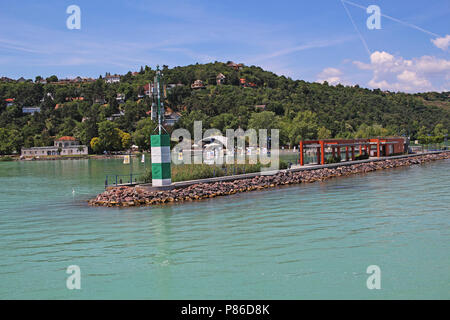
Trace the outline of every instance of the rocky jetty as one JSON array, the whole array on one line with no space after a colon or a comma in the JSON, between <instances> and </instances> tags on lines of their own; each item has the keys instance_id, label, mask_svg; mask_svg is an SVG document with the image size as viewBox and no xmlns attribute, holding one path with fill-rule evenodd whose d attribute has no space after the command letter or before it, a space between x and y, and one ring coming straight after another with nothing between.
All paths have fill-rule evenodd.
<instances>
[{"instance_id":1,"label":"rocky jetty","mask_svg":"<svg viewBox=\"0 0 450 320\"><path fill-rule=\"evenodd\" d=\"M304 183L311 183L317 181L322 181L333 177L346 176L353 174L364 173L384 169L415 165L430 161L450 158L450 151L437 154L420 155L412 157L384 160L348 165L342 165L337 167L298 171L281 171L275 175L265 176L259 176L238 180L209 183L200 183L165 191L147 191L138 187L131 187L123 186L110 189L100 194L94 199L90 200L89 204L93 206L122 207L153 205L168 203L190 201L205 199L245 192L270 188L286 185Z\"/></svg>"}]
</instances>

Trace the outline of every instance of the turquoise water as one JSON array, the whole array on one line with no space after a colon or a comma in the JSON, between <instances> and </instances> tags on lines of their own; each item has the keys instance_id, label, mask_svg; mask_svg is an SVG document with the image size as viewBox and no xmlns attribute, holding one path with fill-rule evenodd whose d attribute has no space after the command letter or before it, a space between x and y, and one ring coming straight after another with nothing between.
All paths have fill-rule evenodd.
<instances>
[{"instance_id":1,"label":"turquoise water","mask_svg":"<svg viewBox=\"0 0 450 320\"><path fill-rule=\"evenodd\" d=\"M450 298L450 242L449 213L450 161L445 160L422 165L336 179L323 182L248 193L179 205L122 209L88 207L84 201L101 191L106 173L128 173L130 169L118 160L75 160L75 161L0 162L0 298L65 299L123 298L148 299L261 299L352 298L371 299ZM81 269L81 290L67 290L66 285L68 265L78 265ZM370 264L381 267L381 290L368 290L366 269ZM140 171L144 166L135 161L133 171Z\"/></svg>"}]
</instances>

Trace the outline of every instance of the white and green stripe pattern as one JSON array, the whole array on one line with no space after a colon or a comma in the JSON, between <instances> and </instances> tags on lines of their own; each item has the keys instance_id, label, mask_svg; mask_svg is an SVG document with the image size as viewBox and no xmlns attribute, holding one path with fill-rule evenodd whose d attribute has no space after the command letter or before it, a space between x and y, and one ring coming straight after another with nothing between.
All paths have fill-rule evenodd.
<instances>
[{"instance_id":1,"label":"white and green stripe pattern","mask_svg":"<svg viewBox=\"0 0 450 320\"><path fill-rule=\"evenodd\" d=\"M152 170L152 186L164 186L171 185L171 171L170 140L170 135L151 135L151 148Z\"/></svg>"}]
</instances>

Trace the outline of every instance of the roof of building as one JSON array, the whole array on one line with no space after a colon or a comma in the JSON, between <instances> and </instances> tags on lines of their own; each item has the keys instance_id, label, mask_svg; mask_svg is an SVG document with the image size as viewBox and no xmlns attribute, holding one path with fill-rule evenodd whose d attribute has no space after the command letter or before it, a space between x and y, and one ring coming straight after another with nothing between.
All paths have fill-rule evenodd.
<instances>
[{"instance_id":1,"label":"roof of building","mask_svg":"<svg viewBox=\"0 0 450 320\"><path fill-rule=\"evenodd\" d=\"M105 77L106 79L115 78L120 78L120 75L115 74L113 75L106 75Z\"/></svg>"},{"instance_id":2,"label":"roof of building","mask_svg":"<svg viewBox=\"0 0 450 320\"><path fill-rule=\"evenodd\" d=\"M64 136L62 137L61 137L57 139L54 140L56 141L75 141L77 140L73 137L69 136Z\"/></svg>"}]
</instances>

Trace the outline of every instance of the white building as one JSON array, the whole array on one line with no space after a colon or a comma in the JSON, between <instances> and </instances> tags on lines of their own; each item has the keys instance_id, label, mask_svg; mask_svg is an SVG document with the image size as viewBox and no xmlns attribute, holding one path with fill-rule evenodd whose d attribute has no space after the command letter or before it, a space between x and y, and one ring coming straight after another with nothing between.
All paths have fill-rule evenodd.
<instances>
[{"instance_id":1,"label":"white building","mask_svg":"<svg viewBox=\"0 0 450 320\"><path fill-rule=\"evenodd\" d=\"M61 137L61 138L54 140L54 146L38 147L26 148L22 148L21 153L21 157L36 157L41 156L64 155L68 156L73 155L88 155L88 147L84 145L80 145L78 141L74 137L66 136Z\"/></svg>"},{"instance_id":2,"label":"white building","mask_svg":"<svg viewBox=\"0 0 450 320\"><path fill-rule=\"evenodd\" d=\"M120 82L120 75L107 75L106 77L105 75L105 79L104 77L106 83L116 83Z\"/></svg>"}]
</instances>

